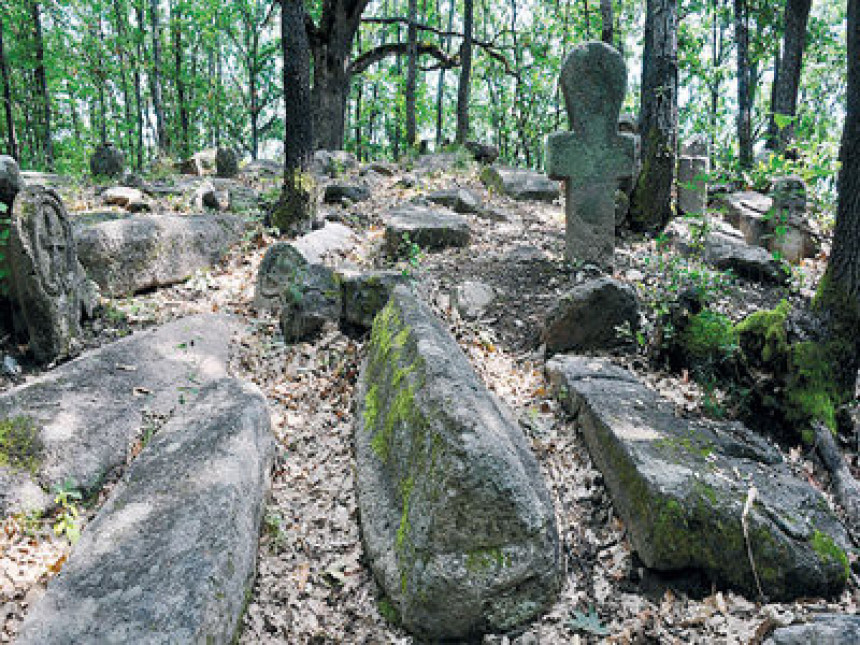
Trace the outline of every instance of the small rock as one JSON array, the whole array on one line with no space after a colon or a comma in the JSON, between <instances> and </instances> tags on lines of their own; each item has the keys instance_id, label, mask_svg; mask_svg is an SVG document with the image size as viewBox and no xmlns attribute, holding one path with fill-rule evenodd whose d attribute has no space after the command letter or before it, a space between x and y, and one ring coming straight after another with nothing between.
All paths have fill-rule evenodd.
<instances>
[{"instance_id":1,"label":"small rock","mask_svg":"<svg viewBox=\"0 0 860 645\"><path fill-rule=\"evenodd\" d=\"M136 204L145 203L146 199L144 193L138 189L127 187L113 187L104 192L102 196L105 204L119 206L124 208L128 208L130 204Z\"/></svg>"},{"instance_id":2,"label":"small rock","mask_svg":"<svg viewBox=\"0 0 860 645\"><path fill-rule=\"evenodd\" d=\"M463 319L474 319L479 317L489 306L495 299L495 290L490 286L478 281L467 281L462 284L455 287L453 291L451 301L453 306Z\"/></svg>"},{"instance_id":3,"label":"small rock","mask_svg":"<svg viewBox=\"0 0 860 645\"><path fill-rule=\"evenodd\" d=\"M765 641L764 645L846 645L860 643L860 616L835 614L829 615L818 615L809 623L782 627L775 630L769 638Z\"/></svg>"},{"instance_id":4,"label":"small rock","mask_svg":"<svg viewBox=\"0 0 860 645\"><path fill-rule=\"evenodd\" d=\"M2 361L2 371L4 375L9 377L14 378L21 374L22 369L15 359L12 356L4 355Z\"/></svg>"},{"instance_id":5,"label":"small rock","mask_svg":"<svg viewBox=\"0 0 860 645\"><path fill-rule=\"evenodd\" d=\"M436 191L427 196L427 201L444 206L458 213L464 214L471 213L478 213L482 207L481 201L475 194L468 190L460 188L453 188L449 189Z\"/></svg>"},{"instance_id":6,"label":"small rock","mask_svg":"<svg viewBox=\"0 0 860 645\"><path fill-rule=\"evenodd\" d=\"M285 339L289 344L308 340L320 333L327 322L336 323L340 320L343 308L342 303L342 294L338 278L331 269L321 264L309 264L297 270L290 281L284 285L281 297L281 329Z\"/></svg>"},{"instance_id":7,"label":"small rock","mask_svg":"<svg viewBox=\"0 0 860 645\"><path fill-rule=\"evenodd\" d=\"M370 191L366 186L342 182L335 182L326 186L323 199L326 204L340 204L346 202L359 202L368 200L371 196Z\"/></svg>"}]
</instances>

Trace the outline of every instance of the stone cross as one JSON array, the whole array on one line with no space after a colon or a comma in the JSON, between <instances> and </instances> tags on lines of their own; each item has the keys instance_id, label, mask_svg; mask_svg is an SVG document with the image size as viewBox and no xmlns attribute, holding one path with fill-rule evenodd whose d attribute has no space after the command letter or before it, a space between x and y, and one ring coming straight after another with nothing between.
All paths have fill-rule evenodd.
<instances>
[{"instance_id":1,"label":"stone cross","mask_svg":"<svg viewBox=\"0 0 860 645\"><path fill-rule=\"evenodd\" d=\"M710 166L707 140L700 136L696 136L682 148L678 160L677 189L677 205L680 212L686 215L705 216L707 209L707 180L710 170Z\"/></svg>"},{"instance_id":2,"label":"stone cross","mask_svg":"<svg viewBox=\"0 0 860 645\"><path fill-rule=\"evenodd\" d=\"M627 72L622 55L610 46L599 42L590 42L579 46L569 53L562 67L560 81L572 132L550 134L547 143L547 173L550 178L565 181L566 193L566 260L592 263L611 271L614 261L615 211L615 195L621 178L633 175L634 155L634 139L632 135L618 133L619 113L626 92Z\"/></svg>"}]
</instances>

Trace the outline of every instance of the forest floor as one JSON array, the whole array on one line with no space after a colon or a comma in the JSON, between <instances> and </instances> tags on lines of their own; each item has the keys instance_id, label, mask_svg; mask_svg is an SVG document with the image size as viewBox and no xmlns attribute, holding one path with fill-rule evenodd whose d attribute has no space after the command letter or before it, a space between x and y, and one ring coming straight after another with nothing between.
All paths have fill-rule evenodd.
<instances>
[{"instance_id":1,"label":"forest floor","mask_svg":"<svg viewBox=\"0 0 860 645\"><path fill-rule=\"evenodd\" d=\"M555 503L566 575L558 600L542 618L511 633L485 636L484 643L760 643L772 629L824 612L858 613L860 589L856 575L838 600L807 599L787 604L768 603L721 591L689 576L667 579L644 569L638 562L579 431L550 396L543 374L543 350L537 345L543 317L558 297L590 273L570 266L562 261L564 218L562 205L518 202L486 192L473 169L415 169L415 187L401 188L401 174L360 178L371 185L372 199L352 206L323 208L328 217L350 224L361 233L361 242L346 260L360 267L389 266L380 252L385 211L438 188L465 187L479 195L503 220L493 221L469 214L473 238L470 247L423 255L411 270L425 299L447 325L487 386L513 409L537 456ZM413 640L379 614L380 593L364 561L357 517L352 436L355 386L366 340L330 327L316 342L284 345L276 318L259 314L251 307L257 268L272 237L260 227L220 265L182 284L106 304L98 318L87 325L86 346L95 346L136 330L192 313L219 311L240 315L247 324L233 351L232 373L259 385L267 396L279 447L259 553L258 572L240 643L409 643ZM12 642L21 620L68 557L69 543L50 530L55 518L5 517L0 532L0 642ZM627 236L618 241L616 277L632 284L642 298L646 332L654 322L653 303L664 297L665 286L680 270L678 260L649 240ZM680 415L698 416L708 398L688 377L654 369L635 342L612 357L673 401ZM804 285L790 292L738 281L720 291L719 307L734 319L787 298L808 297L825 263L819 259L803 264ZM451 288L466 280L479 280L496 288L497 301L476 321L464 321L450 304ZM802 449L784 446L787 460L810 482L826 491L826 479ZM5 339L0 351L19 356L26 380L38 374ZM86 203L92 188L83 187L77 199L66 196L71 211ZM82 522L95 513L95 508L82 509Z\"/></svg>"}]
</instances>

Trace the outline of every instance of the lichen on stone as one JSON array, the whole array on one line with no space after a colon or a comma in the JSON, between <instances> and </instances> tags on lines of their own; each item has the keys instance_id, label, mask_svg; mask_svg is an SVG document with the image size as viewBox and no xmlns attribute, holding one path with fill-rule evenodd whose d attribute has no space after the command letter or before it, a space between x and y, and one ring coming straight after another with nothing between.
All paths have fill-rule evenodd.
<instances>
[{"instance_id":1,"label":"lichen on stone","mask_svg":"<svg viewBox=\"0 0 860 645\"><path fill-rule=\"evenodd\" d=\"M23 416L0 419L0 465L19 470L35 473L42 461L43 446L39 430L31 418Z\"/></svg>"}]
</instances>

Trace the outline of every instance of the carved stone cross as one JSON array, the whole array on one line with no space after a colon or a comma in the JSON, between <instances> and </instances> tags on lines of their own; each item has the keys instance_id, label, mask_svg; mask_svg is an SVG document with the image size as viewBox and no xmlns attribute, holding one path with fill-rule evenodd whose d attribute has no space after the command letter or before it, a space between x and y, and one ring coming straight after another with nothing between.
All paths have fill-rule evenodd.
<instances>
[{"instance_id":1,"label":"carved stone cross","mask_svg":"<svg viewBox=\"0 0 860 645\"><path fill-rule=\"evenodd\" d=\"M572 131L549 135L547 142L547 173L550 178L566 182L566 260L592 263L611 271L614 262L615 196L620 178L632 176L634 161L634 136L618 132L619 113L626 92L627 72L622 55L610 46L599 42L589 42L576 48L568 54L561 71L560 82Z\"/></svg>"}]
</instances>

